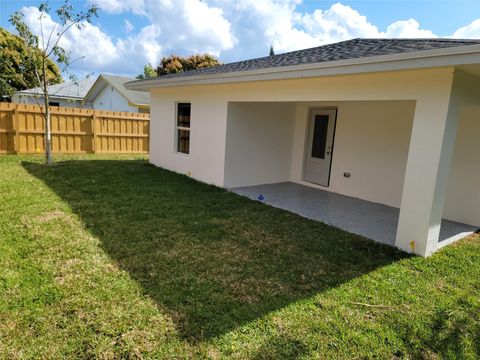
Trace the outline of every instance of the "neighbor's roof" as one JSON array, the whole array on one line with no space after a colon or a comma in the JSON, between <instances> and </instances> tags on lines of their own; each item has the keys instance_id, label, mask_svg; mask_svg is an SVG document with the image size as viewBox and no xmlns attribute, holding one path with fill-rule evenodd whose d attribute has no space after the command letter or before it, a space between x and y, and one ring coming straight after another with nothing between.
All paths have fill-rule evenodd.
<instances>
[{"instance_id":1,"label":"neighbor's roof","mask_svg":"<svg viewBox=\"0 0 480 360\"><path fill-rule=\"evenodd\" d=\"M133 82L126 86L130 88L148 88L148 84L172 83L176 81L185 83L189 82L189 78L203 78L217 76L230 77L247 73L270 72L274 71L278 72L299 67L306 66L310 69L317 65L324 68L339 63L345 64L360 63L355 60L364 60L389 57L393 58L397 55L408 54L402 58L413 58L414 54L419 54L444 53L436 50L451 49L450 53L461 53L464 46L480 45L480 40L460 39L363 39L359 38L351 40L270 56L226 64L208 68L160 76L154 79Z\"/></svg>"},{"instance_id":2,"label":"neighbor's roof","mask_svg":"<svg viewBox=\"0 0 480 360\"><path fill-rule=\"evenodd\" d=\"M109 85L116 89L129 103L135 106L149 106L150 102L150 94L140 91L130 90L125 88L124 84L136 80L131 78L111 75L105 74L101 74L96 80L91 88L85 96L82 102L90 102L94 100L103 89L105 86Z\"/></svg>"},{"instance_id":3,"label":"neighbor's roof","mask_svg":"<svg viewBox=\"0 0 480 360\"><path fill-rule=\"evenodd\" d=\"M52 85L48 87L48 90L50 97L67 99L78 100L82 100L87 93L95 82L95 78L90 77L76 82L68 82ZM33 94L42 95L44 91L40 88L34 88L17 92L17 94L28 95L35 95Z\"/></svg>"}]
</instances>

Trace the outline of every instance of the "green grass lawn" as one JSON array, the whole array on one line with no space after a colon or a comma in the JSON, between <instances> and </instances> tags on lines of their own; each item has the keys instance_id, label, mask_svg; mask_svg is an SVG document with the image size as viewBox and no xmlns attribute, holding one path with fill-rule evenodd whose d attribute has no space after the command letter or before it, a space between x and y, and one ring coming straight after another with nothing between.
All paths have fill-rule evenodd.
<instances>
[{"instance_id":1,"label":"green grass lawn","mask_svg":"<svg viewBox=\"0 0 480 360\"><path fill-rule=\"evenodd\" d=\"M480 236L474 236L444 249L428 259L412 257L388 247L339 230L152 166L144 159L132 157L57 157L55 166L46 167L41 157L1 156L0 166L0 358L175 358L250 359L365 358L396 359L480 358Z\"/></svg>"}]
</instances>

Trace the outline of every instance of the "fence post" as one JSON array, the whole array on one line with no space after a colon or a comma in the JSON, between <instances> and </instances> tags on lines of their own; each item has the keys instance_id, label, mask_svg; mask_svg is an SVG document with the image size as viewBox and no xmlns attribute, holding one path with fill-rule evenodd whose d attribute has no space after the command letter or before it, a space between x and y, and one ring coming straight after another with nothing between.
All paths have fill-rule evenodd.
<instances>
[{"instance_id":1,"label":"fence post","mask_svg":"<svg viewBox=\"0 0 480 360\"><path fill-rule=\"evenodd\" d=\"M96 114L95 110L93 110L92 119L92 125L91 123L92 131L92 152L95 153L96 153L96 137L97 139L96 132L96 122L97 124Z\"/></svg>"},{"instance_id":2,"label":"fence post","mask_svg":"<svg viewBox=\"0 0 480 360\"><path fill-rule=\"evenodd\" d=\"M15 107L13 113L13 126L15 130L14 150L16 154L19 154L20 152L20 138L19 127L18 104L15 104Z\"/></svg>"}]
</instances>

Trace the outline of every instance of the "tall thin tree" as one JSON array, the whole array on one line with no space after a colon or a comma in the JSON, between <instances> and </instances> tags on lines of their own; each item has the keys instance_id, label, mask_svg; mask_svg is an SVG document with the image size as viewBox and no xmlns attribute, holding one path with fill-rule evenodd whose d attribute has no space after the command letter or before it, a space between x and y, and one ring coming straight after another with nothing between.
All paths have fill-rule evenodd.
<instances>
[{"instance_id":1,"label":"tall thin tree","mask_svg":"<svg viewBox=\"0 0 480 360\"><path fill-rule=\"evenodd\" d=\"M86 22L90 23L93 17L97 16L98 12L97 6L93 5L89 6L85 11L76 11L69 0L65 0L62 6L56 9L54 12L58 20L52 28L47 32L45 32L45 21L49 18L51 9L47 2L40 4L38 8L39 12L38 23L39 21L40 34L36 35L32 29L25 20L25 16L20 10L11 15L9 20L17 31L19 37L22 38L30 50L26 60L34 70L37 86L40 91L35 93L35 99L41 110L45 126L45 155L47 164L52 164L51 127L51 114L49 102L49 87L52 81L47 70L49 59L53 59L61 68L61 74L65 73L73 63L83 58L83 55L75 59L71 59L71 54L60 45L60 41L65 34L73 27L80 29L84 27ZM40 48L40 53L34 50ZM39 103L43 100L43 106Z\"/></svg>"}]
</instances>

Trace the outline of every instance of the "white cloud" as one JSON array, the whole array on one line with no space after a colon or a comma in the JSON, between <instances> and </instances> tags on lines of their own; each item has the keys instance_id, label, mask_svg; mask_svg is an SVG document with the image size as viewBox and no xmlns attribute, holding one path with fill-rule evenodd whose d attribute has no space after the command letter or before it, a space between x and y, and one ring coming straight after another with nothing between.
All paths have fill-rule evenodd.
<instances>
[{"instance_id":1,"label":"white cloud","mask_svg":"<svg viewBox=\"0 0 480 360\"><path fill-rule=\"evenodd\" d=\"M319 8L309 12L301 12L302 0L88 0L92 3L97 3L101 10L99 21L102 21L102 13L117 15L124 24L126 36L122 37L116 34L108 33L100 26L87 24L82 31L72 30L65 37L61 44L76 56L85 54L86 59L76 66L86 71L127 73L133 75L142 71L143 65L148 62L156 65L161 57L173 54L183 55L207 52L221 57L222 61L231 61L267 55L271 44L277 53L304 48L360 37L377 38L381 37L422 38L438 37L430 30L422 28L416 19L400 19L383 29L370 22L368 18L352 7L339 3L334 4L326 9ZM480 19L455 31L453 37L480 37ZM38 20L38 9L31 7L24 8L29 22L39 33ZM135 29L127 16L140 16L149 25ZM53 27L53 20L48 18L49 25Z\"/></svg>"},{"instance_id":2,"label":"white cloud","mask_svg":"<svg viewBox=\"0 0 480 360\"><path fill-rule=\"evenodd\" d=\"M420 29L420 24L414 19L410 19L403 21L398 21L392 24L387 27L385 35L386 37L405 38L433 38L438 36L429 30Z\"/></svg>"},{"instance_id":3,"label":"white cloud","mask_svg":"<svg viewBox=\"0 0 480 360\"><path fill-rule=\"evenodd\" d=\"M216 0L216 4L221 4L227 18L231 23L232 31L234 35L238 40L238 46L224 54L228 56L237 59L268 55L270 45L273 45L277 52L288 50L293 48L313 46L316 43L314 38L302 30L297 28L296 25L299 15L294 9L302 2L298 0L236 0L228 1Z\"/></svg>"},{"instance_id":4,"label":"white cloud","mask_svg":"<svg viewBox=\"0 0 480 360\"><path fill-rule=\"evenodd\" d=\"M258 21L255 25L259 33L263 35L263 39L254 33L257 38L257 43L263 40L262 48L265 48L265 56L268 49L269 45L273 45L276 51L280 52L300 47L301 48L310 47L317 44L315 37L296 26L300 19L300 15L294 10L301 1L293 0L289 1L263 0L242 0L237 8L243 10L243 17L249 17L251 12L255 12L255 15Z\"/></svg>"},{"instance_id":5,"label":"white cloud","mask_svg":"<svg viewBox=\"0 0 480 360\"><path fill-rule=\"evenodd\" d=\"M158 29L153 25L151 25L143 28L136 36L130 37L124 40L120 39L117 41L116 46L124 61L131 63L131 66L136 67L141 63L142 69L144 64L149 63L155 64L159 61L160 55L162 52L162 47L157 40L159 34ZM138 58L142 57L140 62Z\"/></svg>"},{"instance_id":6,"label":"white cloud","mask_svg":"<svg viewBox=\"0 0 480 360\"><path fill-rule=\"evenodd\" d=\"M230 23L224 16L223 11L220 7L210 6L206 1L198 0L163 0L139 2L126 0L100 0L95 2L101 10L109 13L130 12L137 14L143 14L160 35L157 41L161 42L164 48L182 52L188 49L188 53L193 52L207 52L218 55L223 51L232 48L237 41L231 32Z\"/></svg>"},{"instance_id":7,"label":"white cloud","mask_svg":"<svg viewBox=\"0 0 480 360\"><path fill-rule=\"evenodd\" d=\"M162 42L167 48L184 50L189 48L189 52L209 52L218 55L223 51L232 48L236 42L236 40L231 31L231 26L229 21L224 17L223 10L218 7L211 7L207 3L200 0L161 0L157 2L147 2L148 13L153 15L148 19L161 31L162 37Z\"/></svg>"},{"instance_id":8,"label":"white cloud","mask_svg":"<svg viewBox=\"0 0 480 360\"><path fill-rule=\"evenodd\" d=\"M317 9L311 13L300 14L295 10L299 1L251 0L242 0L237 8L257 11L267 21L258 23L264 28L259 31L264 34L267 41L271 43L277 51L285 51L321 45L359 37L377 38L384 37L402 37L406 38L419 37L437 37L431 31L421 29L419 23L413 19L398 21L388 26L385 32L381 31L378 27L369 22L367 18L356 10L340 3L333 4L328 10Z\"/></svg>"},{"instance_id":9,"label":"white cloud","mask_svg":"<svg viewBox=\"0 0 480 360\"><path fill-rule=\"evenodd\" d=\"M145 4L144 0L89 0L90 3L96 5L103 11L113 14L118 14L128 12L130 12L136 15L146 15L145 10Z\"/></svg>"},{"instance_id":10,"label":"white cloud","mask_svg":"<svg viewBox=\"0 0 480 360\"><path fill-rule=\"evenodd\" d=\"M454 38L480 38L480 19L476 19L471 23L465 26L458 29L453 35Z\"/></svg>"},{"instance_id":11,"label":"white cloud","mask_svg":"<svg viewBox=\"0 0 480 360\"><path fill-rule=\"evenodd\" d=\"M316 10L311 14L304 15L301 20L306 32L317 38L317 43L329 43L359 37L368 37L373 38L383 36L377 27L369 22L366 17L362 15L357 11L348 6L338 3L333 5L327 10Z\"/></svg>"},{"instance_id":12,"label":"white cloud","mask_svg":"<svg viewBox=\"0 0 480 360\"><path fill-rule=\"evenodd\" d=\"M383 31L352 7L338 3L325 10L317 9L312 12L302 13L297 10L302 1L298 0L238 0L234 1L216 0L210 0L218 6L222 5L227 18L232 24L233 34L238 38L240 47L222 54L236 58L247 58L257 56L267 55L269 46L273 45L276 52L282 52L305 48L361 37L377 38L384 37L436 37L431 31L421 29L419 23L412 19L395 22Z\"/></svg>"},{"instance_id":13,"label":"white cloud","mask_svg":"<svg viewBox=\"0 0 480 360\"><path fill-rule=\"evenodd\" d=\"M128 33L132 32L134 29L134 27L128 19L124 19L124 22L125 32Z\"/></svg>"},{"instance_id":14,"label":"white cloud","mask_svg":"<svg viewBox=\"0 0 480 360\"><path fill-rule=\"evenodd\" d=\"M151 62L155 63L160 57L162 49L157 40L159 33L154 27L148 26L137 34L123 39L116 39L107 34L99 27L85 22L82 29L73 26L60 40L59 44L71 53L72 60L81 57L85 57L73 65L71 69L80 72L107 72L123 74L136 74L146 62ZM23 7L22 11L25 17L25 21L36 35L40 35L39 10L35 7ZM55 26L57 30L62 28L47 14L43 19L44 34L49 34Z\"/></svg>"}]
</instances>

